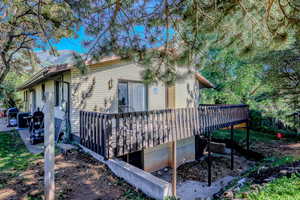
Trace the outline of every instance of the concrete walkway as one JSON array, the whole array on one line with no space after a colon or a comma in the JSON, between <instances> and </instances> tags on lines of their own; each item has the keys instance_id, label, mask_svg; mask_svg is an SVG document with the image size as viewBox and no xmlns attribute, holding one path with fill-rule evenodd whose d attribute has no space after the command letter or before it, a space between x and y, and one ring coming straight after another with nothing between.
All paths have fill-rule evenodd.
<instances>
[{"instance_id":1,"label":"concrete walkway","mask_svg":"<svg viewBox=\"0 0 300 200\"><path fill-rule=\"evenodd\" d=\"M234 178L235 177L229 176L227 176L217 181L213 182L209 188L207 182L190 181L186 181L182 183L177 185L177 196L182 200L187 200L204 199L206 200L213 199L213 195L218 192Z\"/></svg>"},{"instance_id":2,"label":"concrete walkway","mask_svg":"<svg viewBox=\"0 0 300 200\"><path fill-rule=\"evenodd\" d=\"M29 152L31 152L33 154L37 154L43 152L44 146L43 148L43 143L39 144L33 145L30 144L30 134L28 130L29 129L20 129L16 127L11 127L13 128L7 127L7 119L5 118L0 118L0 132L8 132L14 130L18 131L21 137Z\"/></svg>"},{"instance_id":3,"label":"concrete walkway","mask_svg":"<svg viewBox=\"0 0 300 200\"><path fill-rule=\"evenodd\" d=\"M28 130L29 129L19 129L18 131L21 137L29 152L31 152L33 154L38 154L44 151L44 148L43 143L38 144L34 145L31 145L30 142L30 134Z\"/></svg>"},{"instance_id":4,"label":"concrete walkway","mask_svg":"<svg viewBox=\"0 0 300 200\"><path fill-rule=\"evenodd\" d=\"M0 118L0 132L5 132L10 131L16 129L15 127L7 127L7 118Z\"/></svg>"}]
</instances>

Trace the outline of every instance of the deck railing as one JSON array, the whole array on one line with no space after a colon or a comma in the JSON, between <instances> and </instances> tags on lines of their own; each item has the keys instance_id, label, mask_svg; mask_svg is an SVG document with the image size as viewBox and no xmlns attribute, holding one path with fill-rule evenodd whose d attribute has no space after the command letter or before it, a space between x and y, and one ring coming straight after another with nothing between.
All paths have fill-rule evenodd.
<instances>
[{"instance_id":1,"label":"deck railing","mask_svg":"<svg viewBox=\"0 0 300 200\"><path fill-rule=\"evenodd\" d=\"M81 144L107 158L110 158L123 155L173 141L191 137L197 135L205 134L221 128L227 127L248 121L248 105L201 105L197 108L189 108L169 109L137 112L119 113L115 114L80 111L80 136Z\"/></svg>"}]
</instances>

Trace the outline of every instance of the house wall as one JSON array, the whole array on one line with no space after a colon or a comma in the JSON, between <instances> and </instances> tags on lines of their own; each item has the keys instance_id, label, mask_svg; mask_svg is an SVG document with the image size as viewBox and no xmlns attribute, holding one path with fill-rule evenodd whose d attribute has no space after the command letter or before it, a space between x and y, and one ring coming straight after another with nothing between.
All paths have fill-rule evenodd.
<instances>
[{"instance_id":1,"label":"house wall","mask_svg":"<svg viewBox=\"0 0 300 200\"><path fill-rule=\"evenodd\" d=\"M101 64L93 65L89 65L87 74L83 75L80 73L78 69L72 69L70 72L64 73L64 81L71 83L71 100L70 104L71 129L73 135L79 136L79 111L82 110L102 112L117 112L118 105L117 98L117 88L119 80L142 81L142 73L144 68L131 62L119 61L112 61ZM198 104L199 94L199 85L193 74L189 74L182 70L182 74L187 73L180 78L179 78L175 84L175 108L181 108L196 105ZM144 169L148 171L153 171L171 165L171 144L165 144L152 148L146 149L143 153L143 159ZM153 84L148 86L148 109L151 110L162 109L166 108L166 88L164 84ZM193 137L178 142L177 147L177 158L179 164L185 161L194 160L195 156L195 139ZM44 107L41 95L41 84L38 84L32 88L36 90L37 100L37 106L41 108ZM45 82L45 88L47 92L55 92L53 79ZM55 118L61 118L63 113L59 107L55 107ZM109 88L108 84L111 79L113 87ZM29 102L31 102L31 98L29 94Z\"/></svg>"},{"instance_id":2,"label":"house wall","mask_svg":"<svg viewBox=\"0 0 300 200\"><path fill-rule=\"evenodd\" d=\"M30 91L35 90L36 94L36 109L39 108L40 108L41 111L44 111L45 104L42 98L42 84L45 84L45 92L52 93L54 94L55 92L55 88L54 81L55 77L50 80L47 80L32 87L28 89L20 91L23 93L23 100L24 104L27 102L24 102L24 92L27 91L29 95L28 96L28 105L29 105L28 109L22 111L27 112L33 112L35 111L32 104L32 96ZM62 119L64 116L64 112L62 112L60 107L55 107L54 110L55 114L54 112L55 119L56 118ZM70 72L66 72L64 73L63 74L63 80L67 82L71 82L71 74ZM67 92L65 89L64 94L66 96L67 96ZM53 95L53 98L55 98L55 95Z\"/></svg>"},{"instance_id":3,"label":"house wall","mask_svg":"<svg viewBox=\"0 0 300 200\"><path fill-rule=\"evenodd\" d=\"M79 136L79 111L82 110L114 113L118 111L117 92L118 80L142 81L142 73L144 68L131 62L119 61L114 61L109 63L94 65L90 65L88 73L85 75L80 74L78 70L74 69L71 74L72 84L71 86L72 90L72 109L71 113L72 119L72 133ZM165 109L165 88L164 84L154 84L152 85L148 85L148 110L157 109ZM108 82L112 79L112 87L108 88Z\"/></svg>"},{"instance_id":4,"label":"house wall","mask_svg":"<svg viewBox=\"0 0 300 200\"><path fill-rule=\"evenodd\" d=\"M136 64L129 62L118 62L112 62L101 65L91 65L87 74L85 75L80 74L78 70L73 69L71 73L71 83L72 93L71 97L72 107L71 115L72 131L73 134L79 136L79 111L82 110L104 112L117 112L118 105L117 98L117 88L119 80L142 81L142 77L141 75L144 69ZM180 73L185 74L175 83L175 108L181 108L198 104L199 91L198 83L193 73L187 73L187 67L179 70ZM143 161L144 170L149 171L154 171L167 166L171 166L171 144L166 144L144 150L142 163ZM154 84L148 86L148 110L165 109L166 107L166 88L164 84ZM177 156L178 164L195 159L195 139L193 137L184 140L178 141L177 148ZM112 87L108 88L108 82L112 79Z\"/></svg>"},{"instance_id":5,"label":"house wall","mask_svg":"<svg viewBox=\"0 0 300 200\"><path fill-rule=\"evenodd\" d=\"M197 106L199 103L199 83L196 79L194 73L189 73L187 68L181 67L183 68L177 68L177 72L179 76L176 81L175 86L175 108L181 108ZM165 167L172 167L172 143L168 143L144 150L143 162L144 166L144 170L151 172L158 170ZM195 160L195 137L189 138L177 141L177 165L190 161Z\"/></svg>"},{"instance_id":6,"label":"house wall","mask_svg":"<svg viewBox=\"0 0 300 200\"><path fill-rule=\"evenodd\" d=\"M198 80L196 80L194 73L188 72L188 68L187 68L182 67L177 69L179 76L179 77L176 82L175 87L175 95L176 103L175 101L176 108L181 108L197 106L199 103L199 84Z\"/></svg>"}]
</instances>

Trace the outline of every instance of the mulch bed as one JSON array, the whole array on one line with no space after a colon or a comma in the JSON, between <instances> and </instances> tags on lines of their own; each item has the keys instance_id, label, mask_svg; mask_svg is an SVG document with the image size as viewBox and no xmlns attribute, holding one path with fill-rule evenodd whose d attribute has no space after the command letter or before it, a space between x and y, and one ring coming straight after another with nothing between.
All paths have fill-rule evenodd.
<instances>
[{"instance_id":1,"label":"mulch bed","mask_svg":"<svg viewBox=\"0 0 300 200\"><path fill-rule=\"evenodd\" d=\"M132 187L117 177L104 165L85 153L74 150L68 155L68 161L61 155L56 156L55 164L56 199L89 200L98 200L131 199L127 196L137 197L144 199L149 199ZM44 167L42 159L37 161L20 175L16 177L9 177L12 175L0 173L0 200L9 199L13 200L26 199L42 199L43 194Z\"/></svg>"},{"instance_id":2,"label":"mulch bed","mask_svg":"<svg viewBox=\"0 0 300 200\"><path fill-rule=\"evenodd\" d=\"M249 167L247 162L245 159L241 159L240 157L235 156L234 164L234 168L235 169L231 170L231 164L230 158L226 157L221 157L217 156L219 157L211 157L212 167L212 180L213 182L217 180L226 176L237 176L239 175L245 170ZM180 166L177 171L178 171L178 175L181 179L186 180L191 180L203 182L207 182L208 172L208 164L206 160L201 160L203 161L196 161L188 163L185 164Z\"/></svg>"},{"instance_id":3,"label":"mulch bed","mask_svg":"<svg viewBox=\"0 0 300 200\"><path fill-rule=\"evenodd\" d=\"M231 170L231 161L229 156L211 156L212 168L212 182L222 178L226 176L238 176L244 171L249 168L250 165L254 163L245 159L245 158L235 155L234 166L234 170ZM208 166L207 159L202 159L204 160L189 162L182 165L177 168L177 179L178 183L185 182L183 181L190 180L202 182L208 182ZM152 173L152 174L169 182L171 182L172 173L172 169L168 168L163 169Z\"/></svg>"}]
</instances>

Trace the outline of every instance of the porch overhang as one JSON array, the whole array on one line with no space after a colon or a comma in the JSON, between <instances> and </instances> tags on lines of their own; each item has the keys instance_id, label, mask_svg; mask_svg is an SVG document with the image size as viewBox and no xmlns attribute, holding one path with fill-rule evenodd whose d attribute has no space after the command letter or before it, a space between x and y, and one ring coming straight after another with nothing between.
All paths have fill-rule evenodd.
<instances>
[{"instance_id":1,"label":"porch overhang","mask_svg":"<svg viewBox=\"0 0 300 200\"><path fill-rule=\"evenodd\" d=\"M58 65L45 68L41 70L34 75L33 74L32 78L25 82L25 83L16 89L19 91L33 87L33 86L42 82L49 79L50 78L58 75L71 69L71 66L66 64L62 64L64 65Z\"/></svg>"}]
</instances>

